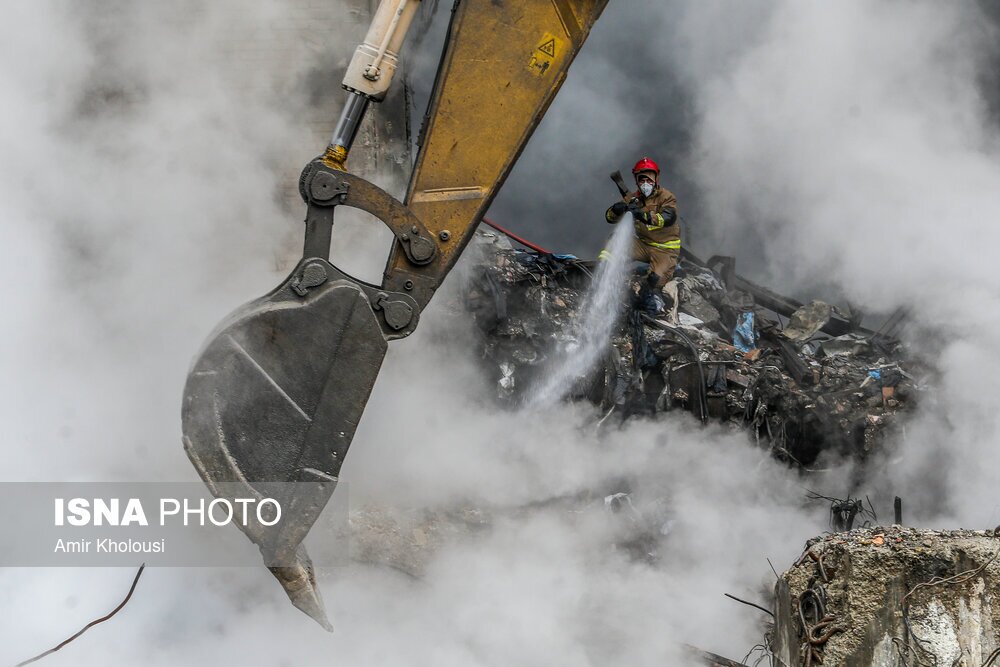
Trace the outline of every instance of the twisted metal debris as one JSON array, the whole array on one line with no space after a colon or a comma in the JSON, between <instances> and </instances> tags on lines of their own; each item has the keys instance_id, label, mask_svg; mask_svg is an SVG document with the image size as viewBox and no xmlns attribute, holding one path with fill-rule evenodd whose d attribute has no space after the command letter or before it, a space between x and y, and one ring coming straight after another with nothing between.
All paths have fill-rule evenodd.
<instances>
[{"instance_id":1,"label":"twisted metal debris","mask_svg":"<svg viewBox=\"0 0 1000 667\"><path fill-rule=\"evenodd\" d=\"M705 263L689 253L680 263L675 285L678 296L677 324L670 322L670 313L651 312L642 281L633 276L629 301L622 306L605 353L589 371L567 380L566 397L590 401L618 419L681 410L691 411L703 422L723 423L749 431L755 441L779 458L809 470L824 451L864 459L899 426L934 377L928 367L909 357L905 347L886 333L898 329L899 317L877 332L861 328L859 316L819 302L804 305L736 276L732 258L714 258ZM516 250L497 234L479 233L465 304L478 326L483 356L494 379L498 398L511 406L520 405L549 374L553 359L570 354L582 341L580 310L593 273L593 264L574 257Z\"/></svg>"}]
</instances>

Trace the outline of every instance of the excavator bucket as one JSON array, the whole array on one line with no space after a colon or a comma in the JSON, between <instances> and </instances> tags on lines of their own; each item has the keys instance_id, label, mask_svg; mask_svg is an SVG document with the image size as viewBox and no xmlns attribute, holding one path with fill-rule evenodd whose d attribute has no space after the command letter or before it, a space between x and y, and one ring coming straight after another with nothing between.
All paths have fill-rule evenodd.
<instances>
[{"instance_id":1,"label":"excavator bucket","mask_svg":"<svg viewBox=\"0 0 1000 667\"><path fill-rule=\"evenodd\" d=\"M238 308L212 337L190 372L185 391L183 412L184 442L188 455L210 487L227 488L234 480L246 486L240 497L261 498L268 494L257 485L278 482L305 484L270 487L300 489L293 498L281 499L286 518L280 535L260 525L250 537L261 546L281 544L295 552L291 563L279 553L265 554L265 560L275 559L276 576L295 585L287 591L295 605L327 626L307 554L300 543L318 517L336 486L339 470L388 347L363 290L345 280L327 280L304 299L294 291L304 273L314 280L324 270L333 275L332 267L316 260L300 268L271 294Z\"/></svg>"},{"instance_id":2,"label":"excavator bucket","mask_svg":"<svg viewBox=\"0 0 1000 667\"><path fill-rule=\"evenodd\" d=\"M429 263L437 254L418 221L386 193L362 179L328 168L317 160L304 172L304 193L310 206L306 229L306 256L274 291L235 310L214 331L192 367L185 386L182 412L183 440L187 455L216 497L264 498L279 492L284 519L274 527L256 523L244 528L296 606L329 628L307 552L301 543L336 488L338 474L377 376L390 339L405 336L417 325L419 309L416 301L408 295L361 282L341 272L326 259L336 205L360 207L385 221L400 236L406 236L407 251L416 263Z\"/></svg>"},{"instance_id":3,"label":"excavator bucket","mask_svg":"<svg viewBox=\"0 0 1000 667\"><path fill-rule=\"evenodd\" d=\"M523 0L500 3L493 0L461 0L454 5L448 37L428 111L420 152L410 182L405 206L375 186L344 171L344 161L367 102L355 88L326 154L305 167L299 190L307 206L303 260L273 292L234 311L210 337L189 374L183 398L183 438L187 454L214 495L229 498L238 493L260 498L278 488L284 521L271 527L258 522L241 528L259 546L266 563L296 606L329 628L309 558L302 542L334 491L338 475L390 341L413 332L422 310L459 256L555 94L607 0ZM395 238L381 286L363 283L341 272L328 261L334 209L342 204L366 211L390 227ZM379 10L391 32L406 3L396 1L387 13ZM363 71L377 80L380 71L373 60Z\"/></svg>"}]
</instances>

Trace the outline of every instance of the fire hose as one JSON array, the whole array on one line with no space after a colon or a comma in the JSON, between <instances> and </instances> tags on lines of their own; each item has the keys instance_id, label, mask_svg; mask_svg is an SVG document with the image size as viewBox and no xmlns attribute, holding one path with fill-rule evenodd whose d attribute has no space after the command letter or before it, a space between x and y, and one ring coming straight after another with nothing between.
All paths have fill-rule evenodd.
<instances>
[{"instance_id":1,"label":"fire hose","mask_svg":"<svg viewBox=\"0 0 1000 667\"><path fill-rule=\"evenodd\" d=\"M482 222L512 239L524 246L537 252L545 254L552 254L550 251L530 242L491 220L484 217Z\"/></svg>"}]
</instances>

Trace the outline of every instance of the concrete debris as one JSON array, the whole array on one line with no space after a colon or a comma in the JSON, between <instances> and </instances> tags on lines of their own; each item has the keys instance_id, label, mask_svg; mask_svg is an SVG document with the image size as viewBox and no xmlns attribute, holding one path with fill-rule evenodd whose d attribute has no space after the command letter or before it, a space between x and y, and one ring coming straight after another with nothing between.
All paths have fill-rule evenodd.
<instances>
[{"instance_id":1,"label":"concrete debris","mask_svg":"<svg viewBox=\"0 0 1000 667\"><path fill-rule=\"evenodd\" d=\"M804 343L812 339L829 321L833 313L833 307L821 301L815 300L809 304L796 310L791 316L788 324L782 332L785 337L795 342Z\"/></svg>"},{"instance_id":2,"label":"concrete debris","mask_svg":"<svg viewBox=\"0 0 1000 667\"><path fill-rule=\"evenodd\" d=\"M854 356L863 355L869 353L871 346L867 337L857 334L844 334L844 335L828 339L820 342L818 346L819 351L824 355L830 357L839 355Z\"/></svg>"},{"instance_id":3,"label":"concrete debris","mask_svg":"<svg viewBox=\"0 0 1000 667\"><path fill-rule=\"evenodd\" d=\"M482 509L467 507L446 510L407 510L383 505L379 506L369 504L351 509L346 533L341 538L350 544L350 557L353 561L390 568L413 578L420 578L425 574L428 564L443 544L483 532L491 527L494 519L491 512Z\"/></svg>"},{"instance_id":4,"label":"concrete debris","mask_svg":"<svg viewBox=\"0 0 1000 667\"><path fill-rule=\"evenodd\" d=\"M831 305L816 301L804 306L735 275L731 258L714 258L705 263L686 253L680 262L676 283L678 322L671 325L669 313L650 313L649 289L637 274L632 280L631 302L625 304L603 362L568 392L570 398L590 400L618 418L687 409L703 421L721 422L749 430L756 441L782 459L804 467L812 466L823 451L863 458L900 425L900 416L913 409L930 373L926 366L908 357L899 342L851 324ZM527 400L555 351L570 350L579 343L579 308L591 280L593 264L571 257L519 251L491 233L477 236L472 275L464 300L481 333L482 355L490 363L500 400L514 407ZM707 265L723 263L728 280Z\"/></svg>"},{"instance_id":5,"label":"concrete debris","mask_svg":"<svg viewBox=\"0 0 1000 667\"><path fill-rule=\"evenodd\" d=\"M384 505L367 504L350 508L348 524L336 539L350 545L350 557L353 561L392 569L414 578L422 578L435 554L443 545L478 535L488 535L498 522L522 519L543 510L562 513L568 520L575 521L586 517L605 516L611 529L609 548L636 561L651 563L659 561L661 541L673 531L678 517L668 497L657 495L644 499L633 494L622 479L612 485L564 495L555 495L547 499L517 506L444 506L414 510Z\"/></svg>"},{"instance_id":6,"label":"concrete debris","mask_svg":"<svg viewBox=\"0 0 1000 667\"><path fill-rule=\"evenodd\" d=\"M780 577L775 589L775 626L771 648L779 665L842 665L848 667L930 665L989 665L1000 653L996 629L1000 627L1000 609L994 604L1000 594L1000 541L993 531L935 531L911 529L895 525L883 528L862 528L810 540L800 560Z\"/></svg>"}]
</instances>

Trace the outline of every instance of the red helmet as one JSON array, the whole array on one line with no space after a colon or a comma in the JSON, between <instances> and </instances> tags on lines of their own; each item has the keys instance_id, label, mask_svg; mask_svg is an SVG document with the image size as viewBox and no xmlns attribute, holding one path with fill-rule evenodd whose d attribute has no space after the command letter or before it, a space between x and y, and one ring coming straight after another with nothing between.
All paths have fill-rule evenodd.
<instances>
[{"instance_id":1,"label":"red helmet","mask_svg":"<svg viewBox=\"0 0 1000 667\"><path fill-rule=\"evenodd\" d=\"M658 166L654 161L647 157L642 157L635 165L632 171L633 175L637 175L641 172L646 171L654 171L658 177L660 170Z\"/></svg>"}]
</instances>

